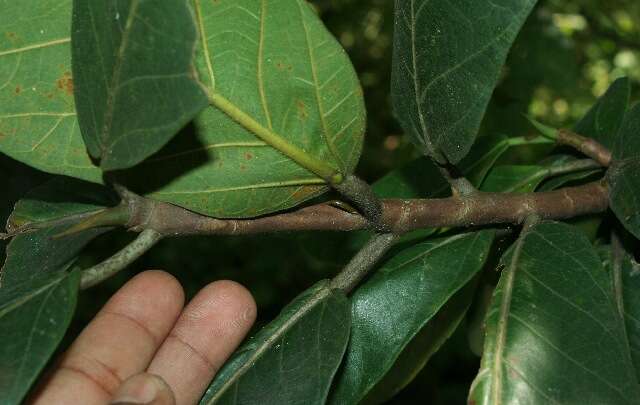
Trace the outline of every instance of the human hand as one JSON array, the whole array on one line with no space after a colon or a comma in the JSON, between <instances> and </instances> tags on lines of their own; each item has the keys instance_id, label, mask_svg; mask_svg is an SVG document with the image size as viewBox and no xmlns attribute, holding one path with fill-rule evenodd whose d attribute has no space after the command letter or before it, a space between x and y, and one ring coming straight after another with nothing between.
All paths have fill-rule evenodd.
<instances>
[{"instance_id":1,"label":"human hand","mask_svg":"<svg viewBox=\"0 0 640 405\"><path fill-rule=\"evenodd\" d=\"M91 405L120 404L187 405L196 404L217 371L241 342L255 320L256 306L251 294L236 282L220 281L210 284L200 291L185 308L184 293L178 281L166 272L148 271L135 276L113 296L55 365L29 401L33 404L83 404Z\"/></svg>"}]
</instances>

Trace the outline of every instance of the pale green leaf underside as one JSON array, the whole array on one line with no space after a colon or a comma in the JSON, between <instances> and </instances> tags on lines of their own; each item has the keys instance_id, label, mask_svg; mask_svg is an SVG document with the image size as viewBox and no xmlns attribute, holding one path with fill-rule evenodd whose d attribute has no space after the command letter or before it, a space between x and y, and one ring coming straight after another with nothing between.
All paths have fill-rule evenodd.
<instances>
[{"instance_id":1,"label":"pale green leaf underside","mask_svg":"<svg viewBox=\"0 0 640 405\"><path fill-rule=\"evenodd\" d=\"M87 154L76 120L70 62L70 34L71 0L62 0L54 4L37 0L14 1L0 0L0 90L0 151L16 159L46 172L66 175L100 183L102 176L100 170L93 165Z\"/></svg>"},{"instance_id":2,"label":"pale green leaf underside","mask_svg":"<svg viewBox=\"0 0 640 405\"><path fill-rule=\"evenodd\" d=\"M209 90L223 96L266 128L273 130L299 148L343 173L350 173L357 163L361 151L365 121L365 112L361 89L355 72L345 52L323 25L311 7L303 0L230 1L231 0L193 2L202 41L197 49L197 65L201 80ZM326 182L268 145L215 107L206 110L166 148L120 179L138 192L206 214L223 217L249 217L291 207L326 190ZM50 90L57 90L57 79L62 77L65 87L71 84L70 73L69 28L71 1L63 1L53 9L33 0L21 4L0 0L3 12L0 21L20 40L0 50L0 61L11 60L13 64L0 63L0 88L0 151L33 166L48 172L101 182L101 172L92 164L83 145L76 118L72 94L60 90L52 100L47 99ZM15 87L31 88L36 84L36 90L24 104L15 104ZM26 7L44 16L36 21L22 17ZM36 73L25 71L24 66L40 66ZM40 42L40 30L47 34Z\"/></svg>"},{"instance_id":3,"label":"pale green leaf underside","mask_svg":"<svg viewBox=\"0 0 640 405\"><path fill-rule=\"evenodd\" d=\"M396 0L392 89L392 95L395 112L405 131L414 143L426 154L440 161L445 159L457 164L467 153L476 138L486 107L496 85L508 51L521 27L537 0L498 0L487 2L468 0Z\"/></svg>"},{"instance_id":4,"label":"pale green leaf underside","mask_svg":"<svg viewBox=\"0 0 640 405\"><path fill-rule=\"evenodd\" d=\"M342 173L350 173L358 162L363 138L365 113L361 89L355 72L344 50L326 29L305 0L222 0L218 1L194 1L201 37L197 60L201 79L212 93L219 94L262 126L280 135L289 142ZM258 139L256 135L213 106L195 120L195 141L183 147L178 146L149 164L154 173L178 169L186 161L199 159L204 162L150 195L156 198L181 205L202 213L217 216L252 216L290 207L325 190L324 181L289 158Z\"/></svg>"},{"instance_id":5,"label":"pale green leaf underside","mask_svg":"<svg viewBox=\"0 0 640 405\"><path fill-rule=\"evenodd\" d=\"M636 380L622 321L618 314L608 277L595 250L586 237L577 230L565 224L546 222L536 226L522 236L503 258L504 269L487 316L485 345L481 369L471 388L470 400L479 405L486 404L496 405L513 403L534 404L542 403L549 404L634 404L640 396L640 389Z\"/></svg>"}]
</instances>

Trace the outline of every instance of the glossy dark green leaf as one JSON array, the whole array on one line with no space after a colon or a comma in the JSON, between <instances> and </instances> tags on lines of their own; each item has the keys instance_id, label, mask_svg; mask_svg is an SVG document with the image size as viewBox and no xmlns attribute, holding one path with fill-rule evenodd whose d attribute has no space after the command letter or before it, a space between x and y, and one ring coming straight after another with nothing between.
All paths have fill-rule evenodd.
<instances>
[{"instance_id":1,"label":"glossy dark green leaf","mask_svg":"<svg viewBox=\"0 0 640 405\"><path fill-rule=\"evenodd\" d=\"M52 237L63 232L86 217L113 201L113 197L106 189L96 185L66 178L57 178L33 190L17 203L8 223L9 231L27 228L25 232L14 237L7 246L7 257L0 273L1 286L10 286L43 273L54 272L70 263L91 240L108 230L104 228L92 229L73 235L57 238Z\"/></svg>"},{"instance_id":2,"label":"glossy dark green leaf","mask_svg":"<svg viewBox=\"0 0 640 405\"><path fill-rule=\"evenodd\" d=\"M3 29L0 44L0 111L0 152L36 168L50 173L61 174L101 183L102 173L90 160L80 133L76 118L73 94L73 81L71 76L70 33L72 0L60 0L54 4L39 0L25 0L18 2L11 0L0 0L0 25Z\"/></svg>"},{"instance_id":3,"label":"glossy dark green leaf","mask_svg":"<svg viewBox=\"0 0 640 405\"><path fill-rule=\"evenodd\" d=\"M136 0L126 1L104 0L74 0L71 36L72 42L72 62L78 120L84 140L91 155L99 160L103 170L124 169L135 165L159 150L186 124L208 105L207 96L197 80L194 63L197 34L194 16L187 0Z\"/></svg>"},{"instance_id":4,"label":"glossy dark green leaf","mask_svg":"<svg viewBox=\"0 0 640 405\"><path fill-rule=\"evenodd\" d=\"M20 404L37 377L48 361L63 337L74 313L78 290L80 276L79 272L39 274L40 275L27 281L7 287L0 288L0 357L0 403L7 405Z\"/></svg>"},{"instance_id":5,"label":"glossy dark green leaf","mask_svg":"<svg viewBox=\"0 0 640 405\"><path fill-rule=\"evenodd\" d=\"M640 239L640 175L640 120L640 104L636 104L627 114L616 141L613 152L613 162L607 174L607 179L609 184L610 204L612 209L620 221L626 228L630 232Z\"/></svg>"},{"instance_id":6,"label":"glossy dark green leaf","mask_svg":"<svg viewBox=\"0 0 640 405\"><path fill-rule=\"evenodd\" d=\"M450 195L450 185L442 176L437 166L429 158L418 158L404 167L394 170L373 184L374 191L382 198L428 198L445 197ZM479 186L488 172L495 163L509 148L509 139L502 135L493 135L480 138L466 157L462 160L458 166L462 174L466 176L474 185Z\"/></svg>"},{"instance_id":7,"label":"glossy dark green leaf","mask_svg":"<svg viewBox=\"0 0 640 405\"><path fill-rule=\"evenodd\" d=\"M526 231L502 259L503 272L487 317L485 345L481 368L472 386L469 401L478 404L543 403L633 404L640 398L640 392L626 342L624 324L619 316L608 276L595 249L584 235L569 225L545 221Z\"/></svg>"},{"instance_id":8,"label":"glossy dark green leaf","mask_svg":"<svg viewBox=\"0 0 640 405\"><path fill-rule=\"evenodd\" d=\"M488 255L494 236L493 231L483 231L477 233L457 235L443 239L433 240L413 245L397 254L380 268L371 279L352 294L352 332L344 363L337 379L331 402L335 404L354 404L363 399L394 365L404 349L423 328L443 307L452 296L469 282L482 268Z\"/></svg>"},{"instance_id":9,"label":"glossy dark green leaf","mask_svg":"<svg viewBox=\"0 0 640 405\"><path fill-rule=\"evenodd\" d=\"M195 0L201 39L197 53L197 65L201 80L212 95L213 105L196 118L191 136L184 138L143 166L144 172L135 184L152 197L216 217L250 217L292 207L327 190L326 179L303 163L311 161L323 171L351 173L359 160L364 136L365 112L362 90L354 69L345 51L323 24L313 7L305 0L272 0L266 1L244 0ZM148 181L154 175L169 181ZM279 138L279 145L267 138Z\"/></svg>"},{"instance_id":10,"label":"glossy dark green leaf","mask_svg":"<svg viewBox=\"0 0 640 405\"><path fill-rule=\"evenodd\" d=\"M493 168L489 173L482 186L482 190L489 192L503 192L524 193L534 191L547 175L547 170L544 166L530 165L525 166L511 165L501 165Z\"/></svg>"},{"instance_id":11,"label":"glossy dark green leaf","mask_svg":"<svg viewBox=\"0 0 640 405\"><path fill-rule=\"evenodd\" d=\"M602 260L604 265L610 273L612 288L616 302L619 315L624 321L628 348L636 371L636 375L640 382L640 297L638 294L638 288L640 288L640 265L622 243L616 246L615 253L611 245L598 246L598 252Z\"/></svg>"},{"instance_id":12,"label":"glossy dark green leaf","mask_svg":"<svg viewBox=\"0 0 640 405\"><path fill-rule=\"evenodd\" d=\"M391 399L414 379L431 358L454 333L465 317L475 295L477 283L474 279L447 301L444 307L439 310L405 347L391 368L384 376L368 393L361 403L366 404L382 404Z\"/></svg>"},{"instance_id":13,"label":"glossy dark green leaf","mask_svg":"<svg viewBox=\"0 0 640 405\"><path fill-rule=\"evenodd\" d=\"M396 0L392 88L394 110L405 131L424 153L439 161L447 160L457 164L468 152L475 140L489 100L497 83L508 52L518 32L535 4L536 0L500 0L489 2L462 0Z\"/></svg>"},{"instance_id":14,"label":"glossy dark green leaf","mask_svg":"<svg viewBox=\"0 0 640 405\"><path fill-rule=\"evenodd\" d=\"M328 282L322 281L302 294L286 307L278 317L255 335L232 357L218 374L200 403L205 404L307 404L312 405L325 403L331 381L339 365L348 341L351 315L349 302L342 293L328 288Z\"/></svg>"},{"instance_id":15,"label":"glossy dark green leaf","mask_svg":"<svg viewBox=\"0 0 640 405\"><path fill-rule=\"evenodd\" d=\"M580 122L575 126L574 130L581 135L591 137L608 148L614 147L616 137L625 117L629 102L631 86L628 78L620 78L613 83L607 91L597 102Z\"/></svg>"}]
</instances>

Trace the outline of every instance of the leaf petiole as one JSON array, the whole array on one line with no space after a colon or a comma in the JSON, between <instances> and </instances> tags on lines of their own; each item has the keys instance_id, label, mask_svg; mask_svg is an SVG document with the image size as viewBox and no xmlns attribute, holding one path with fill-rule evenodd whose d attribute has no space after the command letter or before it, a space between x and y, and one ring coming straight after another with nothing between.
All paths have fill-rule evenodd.
<instances>
[{"instance_id":1,"label":"leaf petiole","mask_svg":"<svg viewBox=\"0 0 640 405\"><path fill-rule=\"evenodd\" d=\"M343 175L324 161L317 158L311 155L304 150L289 142L278 134L262 125L223 96L214 92L209 92L209 100L211 105L217 108L226 114L232 119L251 132L257 137L290 158L301 166L317 175L331 185L336 185L341 184L344 179Z\"/></svg>"}]
</instances>

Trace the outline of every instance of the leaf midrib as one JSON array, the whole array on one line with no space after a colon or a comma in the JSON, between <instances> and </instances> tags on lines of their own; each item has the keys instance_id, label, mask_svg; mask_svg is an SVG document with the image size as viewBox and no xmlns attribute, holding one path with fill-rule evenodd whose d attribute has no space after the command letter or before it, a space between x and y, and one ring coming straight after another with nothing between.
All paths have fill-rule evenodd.
<instances>
[{"instance_id":1,"label":"leaf midrib","mask_svg":"<svg viewBox=\"0 0 640 405\"><path fill-rule=\"evenodd\" d=\"M263 342L263 344L257 347L253 352L236 371L218 390L205 404L210 405L214 404L228 389L232 385L247 372L262 355L265 352L291 328L296 322L310 311L317 305L322 303L324 299L330 296L332 291L328 286L324 286L312 297L303 305L288 319L283 323L279 329Z\"/></svg>"},{"instance_id":2,"label":"leaf midrib","mask_svg":"<svg viewBox=\"0 0 640 405\"><path fill-rule=\"evenodd\" d=\"M111 80L109 84L103 128L101 134L101 156L105 153L108 148L106 144L113 124L114 109L120 87L118 84L120 80L120 76L124 62L124 54L128 47L130 34L132 30L133 21L136 17L136 13L141 0L131 0L131 4L118 50Z\"/></svg>"},{"instance_id":3,"label":"leaf midrib","mask_svg":"<svg viewBox=\"0 0 640 405\"><path fill-rule=\"evenodd\" d=\"M265 1L261 0L260 35L257 66L258 86L262 106L268 126L266 127L252 117L230 100L216 90L215 72L213 68L211 56L202 15L201 0L194 0L197 18L197 23L200 36L200 43L204 56L211 83L210 87L203 84L209 97L210 104L224 113L246 130L295 162L302 167L313 173L329 184L340 184L343 177L341 171L336 169L322 160L308 153L283 137L272 128L270 115L267 103L262 74L262 58L264 34L264 23L266 7ZM324 134L323 136L330 152L336 162L340 166L337 152ZM318 96L318 83L314 73L316 98ZM302 22L306 31L307 30L302 9L300 9ZM307 35L308 47L311 55L311 50ZM320 117L324 124L324 119L321 113ZM315 69L313 63L311 63L313 69Z\"/></svg>"}]
</instances>

